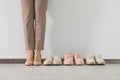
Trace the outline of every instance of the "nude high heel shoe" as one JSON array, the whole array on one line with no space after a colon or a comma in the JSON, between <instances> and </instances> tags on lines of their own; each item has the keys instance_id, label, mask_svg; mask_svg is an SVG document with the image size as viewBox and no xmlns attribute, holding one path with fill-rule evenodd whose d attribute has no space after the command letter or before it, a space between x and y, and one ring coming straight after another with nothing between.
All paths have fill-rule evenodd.
<instances>
[{"instance_id":1,"label":"nude high heel shoe","mask_svg":"<svg viewBox=\"0 0 120 80\"><path fill-rule=\"evenodd\" d=\"M25 63L26 66L30 66L33 65L33 53L34 55L33 50L27 50L27 57Z\"/></svg>"},{"instance_id":2,"label":"nude high heel shoe","mask_svg":"<svg viewBox=\"0 0 120 80\"><path fill-rule=\"evenodd\" d=\"M34 66L38 66L42 64L41 57L41 51L39 50L34 50L34 63L33 61Z\"/></svg>"}]
</instances>

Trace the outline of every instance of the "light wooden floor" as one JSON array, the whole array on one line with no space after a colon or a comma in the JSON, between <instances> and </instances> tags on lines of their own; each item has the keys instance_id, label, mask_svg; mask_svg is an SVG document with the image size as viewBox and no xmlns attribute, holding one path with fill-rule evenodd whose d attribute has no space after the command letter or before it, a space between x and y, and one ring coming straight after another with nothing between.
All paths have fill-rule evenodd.
<instances>
[{"instance_id":1,"label":"light wooden floor","mask_svg":"<svg viewBox=\"0 0 120 80\"><path fill-rule=\"evenodd\" d=\"M104 66L90 66L84 65L86 66L29 66L31 67L26 66L23 64L0 64L0 80L120 80L120 64L108 64Z\"/></svg>"}]
</instances>

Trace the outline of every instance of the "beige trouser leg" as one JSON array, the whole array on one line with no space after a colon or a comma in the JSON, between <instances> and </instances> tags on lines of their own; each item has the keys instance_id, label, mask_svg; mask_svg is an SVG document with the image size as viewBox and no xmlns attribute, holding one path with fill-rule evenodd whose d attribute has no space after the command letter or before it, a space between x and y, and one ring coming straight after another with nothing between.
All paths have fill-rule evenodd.
<instances>
[{"instance_id":1,"label":"beige trouser leg","mask_svg":"<svg viewBox=\"0 0 120 80\"><path fill-rule=\"evenodd\" d=\"M21 0L22 7L23 19L24 24L24 28L25 42L26 50L43 50L44 48L45 31L46 29L46 17L47 1L49 0ZM35 21L35 25L34 23Z\"/></svg>"}]
</instances>

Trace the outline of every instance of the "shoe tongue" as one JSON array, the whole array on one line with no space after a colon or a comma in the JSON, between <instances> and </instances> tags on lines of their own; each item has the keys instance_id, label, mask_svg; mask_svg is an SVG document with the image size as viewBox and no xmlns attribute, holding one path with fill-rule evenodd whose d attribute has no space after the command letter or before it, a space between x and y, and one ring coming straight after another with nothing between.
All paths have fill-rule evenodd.
<instances>
[{"instance_id":1,"label":"shoe tongue","mask_svg":"<svg viewBox=\"0 0 120 80\"><path fill-rule=\"evenodd\" d=\"M100 56L95 57L101 59L103 58Z\"/></svg>"},{"instance_id":2,"label":"shoe tongue","mask_svg":"<svg viewBox=\"0 0 120 80\"><path fill-rule=\"evenodd\" d=\"M81 58L81 56L77 54L76 56L75 54L75 58Z\"/></svg>"},{"instance_id":3,"label":"shoe tongue","mask_svg":"<svg viewBox=\"0 0 120 80\"><path fill-rule=\"evenodd\" d=\"M95 57L91 55L89 58L92 59Z\"/></svg>"},{"instance_id":4,"label":"shoe tongue","mask_svg":"<svg viewBox=\"0 0 120 80\"><path fill-rule=\"evenodd\" d=\"M66 55L65 58L71 58L73 56L71 55Z\"/></svg>"},{"instance_id":5,"label":"shoe tongue","mask_svg":"<svg viewBox=\"0 0 120 80\"><path fill-rule=\"evenodd\" d=\"M54 58L61 58L59 56L55 55Z\"/></svg>"},{"instance_id":6,"label":"shoe tongue","mask_svg":"<svg viewBox=\"0 0 120 80\"><path fill-rule=\"evenodd\" d=\"M101 55L97 54L96 53L95 58L99 58L102 59Z\"/></svg>"},{"instance_id":7,"label":"shoe tongue","mask_svg":"<svg viewBox=\"0 0 120 80\"><path fill-rule=\"evenodd\" d=\"M50 56L48 56L47 59L52 59L52 57Z\"/></svg>"}]
</instances>

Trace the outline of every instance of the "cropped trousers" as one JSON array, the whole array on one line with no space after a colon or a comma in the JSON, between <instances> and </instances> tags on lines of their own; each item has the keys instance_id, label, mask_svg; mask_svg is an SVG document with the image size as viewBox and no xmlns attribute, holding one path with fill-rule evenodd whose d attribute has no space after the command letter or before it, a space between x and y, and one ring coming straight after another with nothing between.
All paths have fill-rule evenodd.
<instances>
[{"instance_id":1,"label":"cropped trousers","mask_svg":"<svg viewBox=\"0 0 120 80\"><path fill-rule=\"evenodd\" d=\"M46 16L47 4L48 0L21 0L22 13L23 17L24 28L24 32L25 44L26 50L43 50L44 48L45 33L46 29Z\"/></svg>"}]
</instances>

